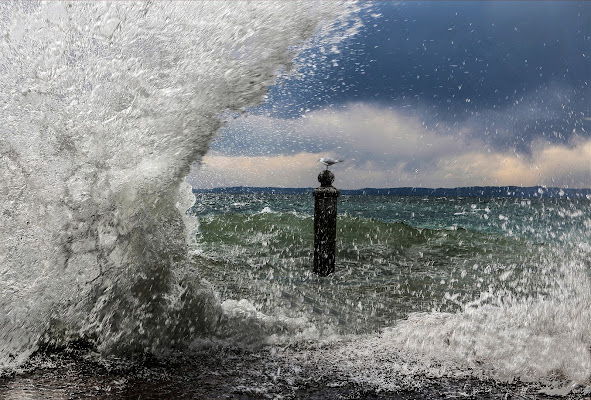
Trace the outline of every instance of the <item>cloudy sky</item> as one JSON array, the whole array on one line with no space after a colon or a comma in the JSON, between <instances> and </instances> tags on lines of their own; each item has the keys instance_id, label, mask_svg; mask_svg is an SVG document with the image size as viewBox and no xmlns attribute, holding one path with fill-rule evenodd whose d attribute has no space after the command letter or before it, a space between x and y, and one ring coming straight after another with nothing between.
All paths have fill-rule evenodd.
<instances>
[{"instance_id":1,"label":"cloudy sky","mask_svg":"<svg viewBox=\"0 0 591 400\"><path fill-rule=\"evenodd\" d=\"M336 176L335 185L340 188L387 187L452 187L478 185L542 185L580 188L591 187L591 1L416 1L402 2L384 1L372 3L360 13L365 25L360 32L337 47L314 46L299 55L299 73L282 77L270 90L265 102L237 118L231 118L213 143L201 166L190 172L189 181L194 187L251 186L318 187L316 177L322 166L316 162L322 155L344 158L345 162L332 168Z\"/></svg>"}]
</instances>

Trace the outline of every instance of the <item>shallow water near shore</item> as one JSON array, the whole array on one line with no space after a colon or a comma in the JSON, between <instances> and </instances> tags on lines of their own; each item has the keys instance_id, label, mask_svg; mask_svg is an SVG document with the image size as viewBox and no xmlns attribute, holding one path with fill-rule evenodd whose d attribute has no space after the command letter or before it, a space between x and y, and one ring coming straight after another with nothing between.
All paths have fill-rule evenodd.
<instances>
[{"instance_id":1,"label":"shallow water near shore","mask_svg":"<svg viewBox=\"0 0 591 400\"><path fill-rule=\"evenodd\" d=\"M384 354L400 350L459 363L487 376L507 381L562 381L564 385L586 385L589 377L588 322L589 286L589 200L533 199L423 198L379 196L351 196L342 198L337 229L338 254L337 273L327 278L319 278L310 273L311 213L311 196L231 195L202 195L193 211L200 214L198 258L216 261L204 272L215 285L223 286L221 297L246 301L226 300L223 304L228 313L241 313L286 327L287 337L319 340L342 335L375 335L357 355L362 358L366 351L377 348ZM282 340L281 330L271 332L271 340ZM378 378L385 389L387 379ZM359 361L359 369L368 366Z\"/></svg>"}]
</instances>

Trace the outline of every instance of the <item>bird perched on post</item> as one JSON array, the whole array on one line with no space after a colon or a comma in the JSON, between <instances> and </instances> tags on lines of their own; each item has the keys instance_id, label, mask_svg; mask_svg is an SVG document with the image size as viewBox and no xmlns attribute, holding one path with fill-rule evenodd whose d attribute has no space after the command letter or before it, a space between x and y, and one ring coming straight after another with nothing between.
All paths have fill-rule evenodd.
<instances>
[{"instance_id":1,"label":"bird perched on post","mask_svg":"<svg viewBox=\"0 0 591 400\"><path fill-rule=\"evenodd\" d=\"M328 167L337 163L339 163L343 161L344 160L335 159L331 157L322 157L317 161L325 165L326 165L326 169L328 170Z\"/></svg>"}]
</instances>

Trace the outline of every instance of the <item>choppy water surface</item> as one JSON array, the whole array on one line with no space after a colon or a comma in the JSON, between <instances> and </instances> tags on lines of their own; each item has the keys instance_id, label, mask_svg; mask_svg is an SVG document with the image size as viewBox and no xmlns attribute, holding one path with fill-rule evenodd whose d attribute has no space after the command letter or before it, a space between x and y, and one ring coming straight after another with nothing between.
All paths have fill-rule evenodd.
<instances>
[{"instance_id":1,"label":"choppy water surface","mask_svg":"<svg viewBox=\"0 0 591 400\"><path fill-rule=\"evenodd\" d=\"M184 180L192 164L200 160L222 122L221 115L258 103L279 72L288 68L296 51L310 38L329 47L356 32L355 5L330 3L118 2L17 2L0 4L0 201L2 208L0 238L0 395L4 398L311 398L389 398L534 396L538 391L580 397L589 392L591 329L589 271L591 214L589 200L531 200L341 196L339 205L337 273L323 280L311 274L312 202L311 195L194 195Z\"/></svg>"},{"instance_id":2,"label":"choppy water surface","mask_svg":"<svg viewBox=\"0 0 591 400\"><path fill-rule=\"evenodd\" d=\"M198 194L189 214L198 216L200 222L191 246L190 269L206 282L222 310L207 333L197 332L191 345L155 358L115 359L84 349L39 352L17 377L5 381L4 393L30 392L60 398L74 392L107 398L142 396L148 398L172 396L180 398L222 397L273 398L279 396L302 398L369 398L443 398L454 396L485 398L566 396L579 399L588 391L589 359L589 227L591 221L589 200L440 198L373 196L342 196L339 203L337 273L325 279L311 274L312 195Z\"/></svg>"},{"instance_id":3,"label":"choppy water surface","mask_svg":"<svg viewBox=\"0 0 591 400\"><path fill-rule=\"evenodd\" d=\"M338 238L338 272L326 281L308 273L310 264L310 244L312 240L312 195L231 195L201 194L192 210L201 217L195 254L229 266L218 273L211 272L211 280L226 281L225 290L232 293L234 283L237 296L244 287L253 295L260 283L261 300L277 296L290 303L286 311L310 301L311 309L328 303L334 307L343 300L350 305L339 318L361 318L358 324L346 324L345 330L370 330L407 315L412 311L450 311L460 308L483 293L523 298L547 294L559 274L565 273L560 263L584 261L587 249L589 217L589 201L452 198L426 198L378 196L342 196L339 205ZM336 309L329 307L318 315L337 313ZM272 308L279 304L271 301ZM552 270L554 276L545 275Z\"/></svg>"}]
</instances>

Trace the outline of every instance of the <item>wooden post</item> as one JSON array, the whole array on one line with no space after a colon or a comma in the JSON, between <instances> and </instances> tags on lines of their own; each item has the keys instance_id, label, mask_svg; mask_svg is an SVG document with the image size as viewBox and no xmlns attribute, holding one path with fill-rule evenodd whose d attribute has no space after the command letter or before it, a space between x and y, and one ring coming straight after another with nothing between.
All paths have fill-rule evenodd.
<instances>
[{"instance_id":1,"label":"wooden post","mask_svg":"<svg viewBox=\"0 0 591 400\"><path fill-rule=\"evenodd\" d=\"M337 207L337 198L340 194L339 190L332 186L335 177L333 173L327 169L321 172L318 176L318 181L322 184L312 192L315 198L314 221L314 262L313 271L320 276L327 276L332 273L335 269L336 231Z\"/></svg>"}]
</instances>

